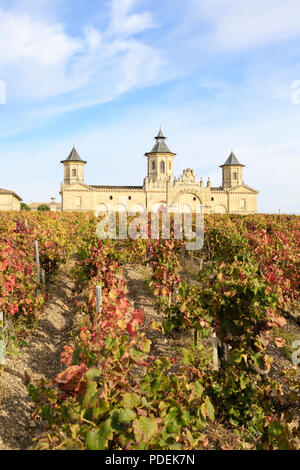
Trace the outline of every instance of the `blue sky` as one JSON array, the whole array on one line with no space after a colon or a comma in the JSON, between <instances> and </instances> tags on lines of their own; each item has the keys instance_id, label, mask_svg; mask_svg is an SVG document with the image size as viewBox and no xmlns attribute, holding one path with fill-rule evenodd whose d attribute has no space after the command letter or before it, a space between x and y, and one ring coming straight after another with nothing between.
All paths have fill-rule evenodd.
<instances>
[{"instance_id":1,"label":"blue sky","mask_svg":"<svg viewBox=\"0 0 300 470\"><path fill-rule=\"evenodd\" d=\"M246 165L244 172L245 183L259 190L258 207L260 212L299 212L300 188L299 182L300 128L300 20L300 4L298 0L185 0L56 0L0 0L0 80L6 84L6 104L0 104L0 187L14 190L26 201L49 201L52 196L59 198L59 190L63 175L61 160L67 157L74 143L81 157L88 161L85 170L85 181L89 184L141 184L146 174L146 159L143 155L153 147L153 138L161 124L168 139L168 146L177 153L174 169L177 177L187 167L193 167L198 177L211 178L213 187L221 184L221 165L233 149L240 162Z\"/></svg>"}]
</instances>

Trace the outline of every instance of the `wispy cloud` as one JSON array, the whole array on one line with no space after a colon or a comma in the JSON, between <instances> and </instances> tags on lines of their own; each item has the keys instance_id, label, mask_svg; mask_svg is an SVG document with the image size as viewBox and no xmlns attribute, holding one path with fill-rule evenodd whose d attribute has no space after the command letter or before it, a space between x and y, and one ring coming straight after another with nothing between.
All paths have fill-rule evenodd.
<instances>
[{"instance_id":1,"label":"wispy cloud","mask_svg":"<svg viewBox=\"0 0 300 470\"><path fill-rule=\"evenodd\" d=\"M74 54L82 51L82 46L81 42L66 35L61 24L49 24L45 21L33 19L28 15L24 14L17 15L12 12L6 12L0 9L0 66L17 68L21 70L29 66L38 67L45 69L60 67L67 63Z\"/></svg>"},{"instance_id":2,"label":"wispy cloud","mask_svg":"<svg viewBox=\"0 0 300 470\"><path fill-rule=\"evenodd\" d=\"M109 29L110 31L118 36L130 37L143 31L149 29L156 27L156 25L153 20L152 15L148 12L144 12L136 14L132 13L132 8L138 4L137 0L112 0L112 6L111 23Z\"/></svg>"},{"instance_id":3,"label":"wispy cloud","mask_svg":"<svg viewBox=\"0 0 300 470\"><path fill-rule=\"evenodd\" d=\"M92 25L86 25L76 37L68 34L63 23L39 17L35 18L28 13L13 10L7 11L0 9L0 68L1 78L6 81L8 88L8 102L22 103L31 101L33 111L35 103L44 104L46 114L93 105L107 101L135 87L146 86L156 81L163 63L161 51L144 43L135 35L155 26L150 13L144 12L135 14L131 12L136 2L132 0L112 0L111 7L110 21L105 29L101 31ZM40 116L44 110L40 109Z\"/></svg>"},{"instance_id":4,"label":"wispy cloud","mask_svg":"<svg viewBox=\"0 0 300 470\"><path fill-rule=\"evenodd\" d=\"M229 51L237 51L280 40L286 39L300 35L300 4L298 0L263 0L265 1L257 0L246 1L236 0L191 0L194 8L194 12L197 12L201 20L206 24L208 33L206 38L212 47Z\"/></svg>"}]
</instances>

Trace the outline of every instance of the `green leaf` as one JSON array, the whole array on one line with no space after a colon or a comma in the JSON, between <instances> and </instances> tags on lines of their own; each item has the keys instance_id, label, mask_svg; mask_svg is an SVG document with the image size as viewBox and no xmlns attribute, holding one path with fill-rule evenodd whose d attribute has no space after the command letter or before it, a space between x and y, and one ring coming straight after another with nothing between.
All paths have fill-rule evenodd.
<instances>
[{"instance_id":1,"label":"green leaf","mask_svg":"<svg viewBox=\"0 0 300 470\"><path fill-rule=\"evenodd\" d=\"M109 419L100 425L99 430L93 429L88 431L86 435L86 440L85 438L86 445L89 450L106 450L109 440L112 440L113 436L113 432L111 426L111 420Z\"/></svg>"},{"instance_id":2,"label":"green leaf","mask_svg":"<svg viewBox=\"0 0 300 470\"><path fill-rule=\"evenodd\" d=\"M170 334L172 331L174 327L174 323L169 319L168 319L162 322L162 324L163 328L165 332Z\"/></svg>"},{"instance_id":3,"label":"green leaf","mask_svg":"<svg viewBox=\"0 0 300 470\"><path fill-rule=\"evenodd\" d=\"M152 342L150 339L144 338L143 339L139 346L141 351L147 354L150 353L151 346Z\"/></svg>"},{"instance_id":4,"label":"green leaf","mask_svg":"<svg viewBox=\"0 0 300 470\"><path fill-rule=\"evenodd\" d=\"M82 351L82 350L79 346L73 351L72 360L72 364L75 365L79 365L80 363L80 355Z\"/></svg>"},{"instance_id":5,"label":"green leaf","mask_svg":"<svg viewBox=\"0 0 300 470\"><path fill-rule=\"evenodd\" d=\"M122 424L128 424L136 418L136 413L132 409L126 408L124 408L120 410L119 415L119 422Z\"/></svg>"},{"instance_id":6,"label":"green leaf","mask_svg":"<svg viewBox=\"0 0 300 470\"><path fill-rule=\"evenodd\" d=\"M193 393L195 397L200 398L201 398L202 395L204 391L204 387L198 382L197 382L193 384Z\"/></svg>"},{"instance_id":7,"label":"green leaf","mask_svg":"<svg viewBox=\"0 0 300 470\"><path fill-rule=\"evenodd\" d=\"M89 405L92 398L96 395L98 395L97 390L97 383L95 382L87 382L87 386L85 394L83 400L82 404L84 408L87 408Z\"/></svg>"},{"instance_id":8,"label":"green leaf","mask_svg":"<svg viewBox=\"0 0 300 470\"><path fill-rule=\"evenodd\" d=\"M248 377L241 376L240 378L240 382L241 390L244 390L249 382L250 381L246 378Z\"/></svg>"},{"instance_id":9,"label":"green leaf","mask_svg":"<svg viewBox=\"0 0 300 470\"><path fill-rule=\"evenodd\" d=\"M141 441L145 442L149 442L156 434L158 430L158 425L155 419L156 418L151 418L143 416L141 416L135 421L133 425L134 435L137 443L140 443Z\"/></svg>"},{"instance_id":10,"label":"green leaf","mask_svg":"<svg viewBox=\"0 0 300 470\"><path fill-rule=\"evenodd\" d=\"M145 357L145 353L135 348L131 348L130 351L130 358L136 363L140 363L143 359Z\"/></svg>"},{"instance_id":11,"label":"green leaf","mask_svg":"<svg viewBox=\"0 0 300 470\"><path fill-rule=\"evenodd\" d=\"M85 376L88 381L96 381L101 375L101 373L99 369L95 368L91 368L86 372Z\"/></svg>"},{"instance_id":12,"label":"green leaf","mask_svg":"<svg viewBox=\"0 0 300 470\"><path fill-rule=\"evenodd\" d=\"M72 405L67 409L67 413L72 423L79 421L80 417L80 407L79 403Z\"/></svg>"},{"instance_id":13,"label":"green leaf","mask_svg":"<svg viewBox=\"0 0 300 470\"><path fill-rule=\"evenodd\" d=\"M92 409L93 419L95 419L95 420L99 418L99 416L103 415L107 412L108 412L110 408L109 404L105 399L101 399L99 402L97 399L97 403L94 404L94 400L92 400L92 403L90 403L93 408Z\"/></svg>"},{"instance_id":14,"label":"green leaf","mask_svg":"<svg viewBox=\"0 0 300 470\"><path fill-rule=\"evenodd\" d=\"M229 420L230 422L233 426L238 426L239 423L238 420L236 420L231 417L230 418Z\"/></svg>"},{"instance_id":15,"label":"green leaf","mask_svg":"<svg viewBox=\"0 0 300 470\"><path fill-rule=\"evenodd\" d=\"M187 366L190 365L193 360L193 357L192 352L185 348L182 348L183 355L183 359L182 360L183 364Z\"/></svg>"},{"instance_id":16,"label":"green leaf","mask_svg":"<svg viewBox=\"0 0 300 470\"><path fill-rule=\"evenodd\" d=\"M165 357L161 357L161 364L162 368L167 370L170 369L171 364L169 360Z\"/></svg>"},{"instance_id":17,"label":"green leaf","mask_svg":"<svg viewBox=\"0 0 300 470\"><path fill-rule=\"evenodd\" d=\"M208 396L207 395L204 401L206 406L206 410L207 414L211 421L214 421L215 417L214 412L214 408Z\"/></svg>"},{"instance_id":18,"label":"green leaf","mask_svg":"<svg viewBox=\"0 0 300 470\"><path fill-rule=\"evenodd\" d=\"M122 405L125 409L126 408L132 409L137 407L140 405L141 401L140 397L137 394L133 393L126 393L123 398L121 402L121 407Z\"/></svg>"},{"instance_id":19,"label":"green leaf","mask_svg":"<svg viewBox=\"0 0 300 470\"><path fill-rule=\"evenodd\" d=\"M269 433L274 437L278 437L280 436L282 432L282 428L281 424L277 421L273 421L275 422L271 422L268 428Z\"/></svg>"}]
</instances>

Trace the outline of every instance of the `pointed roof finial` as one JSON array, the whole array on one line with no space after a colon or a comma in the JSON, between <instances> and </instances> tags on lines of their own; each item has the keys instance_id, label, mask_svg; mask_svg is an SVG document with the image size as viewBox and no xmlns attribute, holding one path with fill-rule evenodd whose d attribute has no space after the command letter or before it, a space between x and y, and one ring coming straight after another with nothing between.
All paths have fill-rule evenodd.
<instances>
[{"instance_id":1,"label":"pointed roof finial","mask_svg":"<svg viewBox=\"0 0 300 470\"><path fill-rule=\"evenodd\" d=\"M163 134L161 124L160 126L159 132L158 134L155 138L156 140L161 139L166 139L166 138Z\"/></svg>"},{"instance_id":2,"label":"pointed roof finial","mask_svg":"<svg viewBox=\"0 0 300 470\"><path fill-rule=\"evenodd\" d=\"M165 141L167 138L163 135L161 125L157 136L155 137L156 141L155 145L154 146L151 151L146 154L147 155L151 153L166 153L170 154L175 155L174 153L170 151L170 150L166 144Z\"/></svg>"},{"instance_id":3,"label":"pointed roof finial","mask_svg":"<svg viewBox=\"0 0 300 470\"><path fill-rule=\"evenodd\" d=\"M60 163L62 163L66 161L74 161L86 163L88 162L82 160L77 151L75 148L75 147L74 143L73 146L72 150L69 155L65 160Z\"/></svg>"},{"instance_id":4,"label":"pointed roof finial","mask_svg":"<svg viewBox=\"0 0 300 470\"><path fill-rule=\"evenodd\" d=\"M229 156L226 161L221 167L226 166L235 165L240 166L244 166L238 160L233 152L233 150L231 150L231 152Z\"/></svg>"}]
</instances>

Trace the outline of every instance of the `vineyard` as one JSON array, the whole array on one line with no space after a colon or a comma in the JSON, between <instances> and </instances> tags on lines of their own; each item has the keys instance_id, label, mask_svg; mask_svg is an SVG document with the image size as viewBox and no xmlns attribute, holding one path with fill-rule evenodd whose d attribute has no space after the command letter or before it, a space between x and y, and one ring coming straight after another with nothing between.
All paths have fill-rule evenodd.
<instances>
[{"instance_id":1,"label":"vineyard","mask_svg":"<svg viewBox=\"0 0 300 470\"><path fill-rule=\"evenodd\" d=\"M204 244L200 251L186 251L186 240L175 238L172 222L170 238L100 240L97 235L97 220L91 213L29 213L0 213L0 449L23 448L35 450L83 449L96 450L285 450L300 449L299 407L300 393L300 316L299 312L300 232L299 217L283 215L209 215L205 217ZM16 410L12 411L12 392L19 405L17 413L22 417L21 423L14 425ZM64 313L53 327L50 316L58 309ZM23 388L14 388L17 377ZM25 397L17 400L18 393Z\"/></svg>"}]
</instances>

